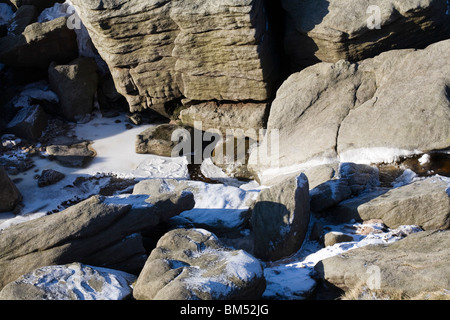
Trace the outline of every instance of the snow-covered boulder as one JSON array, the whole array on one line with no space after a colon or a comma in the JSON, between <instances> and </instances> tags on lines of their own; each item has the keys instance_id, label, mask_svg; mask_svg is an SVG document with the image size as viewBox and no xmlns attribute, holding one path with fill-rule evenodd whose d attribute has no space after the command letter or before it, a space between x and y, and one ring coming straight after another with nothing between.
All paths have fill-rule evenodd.
<instances>
[{"instance_id":1,"label":"snow-covered boulder","mask_svg":"<svg viewBox=\"0 0 450 320\"><path fill-rule=\"evenodd\" d=\"M153 250L135 285L133 293L134 298L141 300L220 300L242 299L259 299L265 289L265 280L262 265L258 260L243 250L233 250L224 246L215 235L203 229L176 229L165 234L158 243L157 248Z\"/></svg>"},{"instance_id":2,"label":"snow-covered boulder","mask_svg":"<svg viewBox=\"0 0 450 320\"><path fill-rule=\"evenodd\" d=\"M22 276L16 280L10 283L0 291L0 300L123 300L131 297L132 291L132 283L136 280L136 276L131 274L115 270L85 265L78 263L67 264L69 265L48 266L39 268Z\"/></svg>"},{"instance_id":3,"label":"snow-covered boulder","mask_svg":"<svg viewBox=\"0 0 450 320\"><path fill-rule=\"evenodd\" d=\"M0 237L0 288L24 274L43 266L67 264L76 261L81 263L120 270L132 273L139 272L145 263L147 256L143 241L142 233L151 231L159 228L161 223L173 216L193 207L194 201L191 193L185 192L150 203L146 202L148 196L123 195L110 197L94 196L61 212L12 226L2 231Z\"/></svg>"},{"instance_id":4,"label":"snow-covered boulder","mask_svg":"<svg viewBox=\"0 0 450 320\"><path fill-rule=\"evenodd\" d=\"M185 211L170 219L170 225L176 228L188 228L192 227L205 229L212 232L219 237L229 236L236 237L247 227L249 220L249 207L256 197L259 191L247 191L234 186L219 184L211 184L198 181L194 181L173 179L147 179L136 184L133 191L134 195L143 194L149 195L151 199L157 199L162 195L175 192L180 192L184 190L192 192L195 200L195 206L191 209Z\"/></svg>"}]
</instances>

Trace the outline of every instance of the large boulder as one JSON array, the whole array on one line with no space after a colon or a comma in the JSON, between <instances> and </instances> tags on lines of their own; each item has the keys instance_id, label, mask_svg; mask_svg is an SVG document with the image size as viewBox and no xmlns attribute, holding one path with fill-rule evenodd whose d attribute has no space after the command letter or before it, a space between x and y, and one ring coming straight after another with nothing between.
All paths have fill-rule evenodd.
<instances>
[{"instance_id":1,"label":"large boulder","mask_svg":"<svg viewBox=\"0 0 450 320\"><path fill-rule=\"evenodd\" d=\"M2 186L0 192L0 212L5 212L14 210L17 204L21 203L22 197L20 192L15 185L11 180L5 170L4 167L0 166L0 185Z\"/></svg>"},{"instance_id":2,"label":"large boulder","mask_svg":"<svg viewBox=\"0 0 450 320\"><path fill-rule=\"evenodd\" d=\"M167 223L167 220L185 210L191 209L195 204L191 193L184 192L180 194L174 194L154 201L146 202L147 196L128 196L106 197L94 196L59 213L33 220L7 228L0 233L0 267L2 271L0 275L0 288L22 275L44 266L68 264L75 261L91 265L110 268L132 273L138 273L143 266L147 257L141 233L157 229L160 223Z\"/></svg>"},{"instance_id":3,"label":"large boulder","mask_svg":"<svg viewBox=\"0 0 450 320\"><path fill-rule=\"evenodd\" d=\"M258 196L255 203L251 208L251 224L254 236L254 255L259 258L268 261L274 261L292 254L299 250L305 238L310 219L310 204L308 178L303 174L291 178L269 188L263 189Z\"/></svg>"},{"instance_id":4,"label":"large boulder","mask_svg":"<svg viewBox=\"0 0 450 320\"><path fill-rule=\"evenodd\" d=\"M348 3L337 0L281 0L286 13L286 26L285 47L291 61L292 69L296 71L320 61L327 62L336 62L342 59L353 61L359 61L376 55L388 50L407 48L422 48L434 42L448 38L449 32L448 16L446 16L446 0L415 0L411 1L397 0L377 0L371 1L359 0Z\"/></svg>"},{"instance_id":5,"label":"large boulder","mask_svg":"<svg viewBox=\"0 0 450 320\"><path fill-rule=\"evenodd\" d=\"M250 100L263 101L271 97L276 70L272 55L270 34L267 28L267 19L262 0L207 2L199 2L194 0L152 1L133 0L129 1L115 0L109 2L74 0L73 3L100 54L108 65L119 93L127 98L131 111L138 111L148 108L159 109L158 105L164 104L184 96L191 100Z\"/></svg>"},{"instance_id":6,"label":"large boulder","mask_svg":"<svg viewBox=\"0 0 450 320\"><path fill-rule=\"evenodd\" d=\"M236 300L259 299L264 291L266 284L261 263L243 250L233 250L224 246L215 235L203 229L177 229L169 232L160 239L157 246L152 252L134 287L133 296L138 300Z\"/></svg>"},{"instance_id":7,"label":"large boulder","mask_svg":"<svg viewBox=\"0 0 450 320\"><path fill-rule=\"evenodd\" d=\"M62 63L67 63L78 57L78 49L76 36L75 32L67 27L67 18L62 17L45 23L37 22L27 26L21 35L10 34L6 37L0 38L0 63L15 67L19 67L30 68L34 67L46 70L49 66L51 62Z\"/></svg>"},{"instance_id":8,"label":"large boulder","mask_svg":"<svg viewBox=\"0 0 450 320\"><path fill-rule=\"evenodd\" d=\"M394 160L401 156L434 150L447 149L450 145L450 105L447 91L450 72L448 61L450 57L450 39L432 45L423 50L396 50L384 53L374 58L355 63L342 60L334 64L328 63L319 63L289 77L278 91L277 96L271 107L266 137L260 147L254 149L249 160L250 168L260 174L262 180L270 176L270 169L275 167L277 176L285 169L290 172L299 171L312 165L335 161L363 163L374 163Z\"/></svg>"},{"instance_id":9,"label":"large boulder","mask_svg":"<svg viewBox=\"0 0 450 320\"><path fill-rule=\"evenodd\" d=\"M48 71L50 86L52 90L58 95L60 103L60 114L66 119L70 121L77 121L81 120L93 111L94 105L94 99L97 92L98 81L97 66L95 60L91 58L78 58L65 65L58 65L55 63L51 63Z\"/></svg>"},{"instance_id":10,"label":"large boulder","mask_svg":"<svg viewBox=\"0 0 450 320\"><path fill-rule=\"evenodd\" d=\"M79 263L72 263L67 265L53 266L48 266L37 269L20 277L3 288L0 292L0 300L123 300L129 298L132 294L132 283L138 278L131 274L115 270L84 265Z\"/></svg>"},{"instance_id":11,"label":"large boulder","mask_svg":"<svg viewBox=\"0 0 450 320\"><path fill-rule=\"evenodd\" d=\"M448 244L450 240L450 231L425 231L412 234L394 244L368 246L352 250L331 258L320 261L314 268L320 277L335 286L347 292L354 290L365 292L367 296L380 294L391 299L412 298L426 294L447 290L450 286L450 280L448 276L450 272L450 248Z\"/></svg>"},{"instance_id":12,"label":"large boulder","mask_svg":"<svg viewBox=\"0 0 450 320\"><path fill-rule=\"evenodd\" d=\"M402 225L417 225L421 227L425 230L450 229L450 197L447 190L449 189L449 182L440 177L435 176L427 179L417 181L407 185L397 188L391 190L378 196L373 195L373 199L369 199L362 201L356 205L346 207L346 203L340 204L335 214L341 213L349 218L360 220L381 219L385 224L391 228L396 228ZM345 215L342 212L345 207L349 210ZM357 201L356 197L353 202Z\"/></svg>"}]
</instances>

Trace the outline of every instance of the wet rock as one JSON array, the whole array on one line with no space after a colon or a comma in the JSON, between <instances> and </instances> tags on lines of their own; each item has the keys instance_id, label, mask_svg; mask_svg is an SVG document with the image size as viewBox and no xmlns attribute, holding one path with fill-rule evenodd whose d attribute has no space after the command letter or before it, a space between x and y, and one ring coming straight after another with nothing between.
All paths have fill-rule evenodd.
<instances>
[{"instance_id":1,"label":"wet rock","mask_svg":"<svg viewBox=\"0 0 450 320\"><path fill-rule=\"evenodd\" d=\"M94 105L94 98L97 91L98 82L97 67L95 60L91 58L79 58L65 65L51 64L48 71L50 86L53 91L58 95L60 102L60 114L66 119L70 121L79 121L92 112Z\"/></svg>"},{"instance_id":2,"label":"wet rock","mask_svg":"<svg viewBox=\"0 0 450 320\"><path fill-rule=\"evenodd\" d=\"M169 232L160 239L156 248L152 252L134 287L133 296L138 300L233 300L260 299L266 285L263 270L260 262L243 250L233 250L224 246L215 235L203 229L178 229Z\"/></svg>"},{"instance_id":3,"label":"wet rock","mask_svg":"<svg viewBox=\"0 0 450 320\"><path fill-rule=\"evenodd\" d=\"M4 287L0 292L0 300L124 300L128 298L132 295L132 283L136 280L136 276L131 274L115 270L90 266L76 263L66 265L42 267L24 275Z\"/></svg>"},{"instance_id":4,"label":"wet rock","mask_svg":"<svg viewBox=\"0 0 450 320\"><path fill-rule=\"evenodd\" d=\"M305 238L310 219L310 208L309 187L307 178L303 173L297 177L291 178L267 189L263 189L260 193L255 203L251 208L251 224L254 235L255 242L254 255L260 259L274 261L292 254L299 250Z\"/></svg>"},{"instance_id":5,"label":"wet rock","mask_svg":"<svg viewBox=\"0 0 450 320\"><path fill-rule=\"evenodd\" d=\"M55 184L65 178L65 176L63 173L50 169L46 169L45 171L44 169L38 179L38 185L40 188Z\"/></svg>"},{"instance_id":6,"label":"wet rock","mask_svg":"<svg viewBox=\"0 0 450 320\"><path fill-rule=\"evenodd\" d=\"M86 167L92 159L96 156L96 151L91 147L92 142L87 141L82 142L70 145L53 145L46 147L46 151L50 156L51 158L55 160L59 163L64 166L77 168L78 167Z\"/></svg>"},{"instance_id":7,"label":"wet rock","mask_svg":"<svg viewBox=\"0 0 450 320\"><path fill-rule=\"evenodd\" d=\"M14 210L17 204L19 204L22 200L22 196L20 192L15 185L11 180L6 172L3 167L0 166L0 185L2 186L0 192L0 212L5 212Z\"/></svg>"}]
</instances>

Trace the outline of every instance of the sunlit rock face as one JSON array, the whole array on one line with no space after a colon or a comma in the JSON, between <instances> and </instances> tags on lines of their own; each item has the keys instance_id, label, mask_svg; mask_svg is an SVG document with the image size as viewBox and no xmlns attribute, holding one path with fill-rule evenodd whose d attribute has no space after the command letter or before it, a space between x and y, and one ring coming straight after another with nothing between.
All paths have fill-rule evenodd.
<instances>
[{"instance_id":1,"label":"sunlit rock face","mask_svg":"<svg viewBox=\"0 0 450 320\"><path fill-rule=\"evenodd\" d=\"M90 1L74 0L73 2L97 49L110 68L118 91L127 98L131 111L139 111L147 108L158 109L163 104L184 97L191 100L231 100L235 101L248 100L264 101L272 95L274 83L277 77L269 26L262 0L235 0L198 2L194 0L132 0Z\"/></svg>"}]
</instances>

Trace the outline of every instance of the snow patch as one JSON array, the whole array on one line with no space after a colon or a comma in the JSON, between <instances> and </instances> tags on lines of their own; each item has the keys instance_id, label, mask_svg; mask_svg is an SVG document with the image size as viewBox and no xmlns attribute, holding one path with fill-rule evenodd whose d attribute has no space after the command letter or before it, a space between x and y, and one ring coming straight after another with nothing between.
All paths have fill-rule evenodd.
<instances>
[{"instance_id":1,"label":"snow patch","mask_svg":"<svg viewBox=\"0 0 450 320\"><path fill-rule=\"evenodd\" d=\"M423 231L420 227L414 226L402 226L393 230L381 231L377 224L364 225L359 224L345 224L334 226L325 226L333 232L339 232L351 236L354 241L334 244L336 245L323 248L317 241L306 240L300 250L290 258L285 259L278 261L266 266L264 270L267 283L266 290L262 297L267 299L288 300L304 300L314 290L316 283L314 277L315 273L314 266L322 260L338 255L351 250L371 245L377 245L393 243L402 239L409 234ZM373 227L374 232L364 235L356 233L355 231L365 226Z\"/></svg>"},{"instance_id":2,"label":"snow patch","mask_svg":"<svg viewBox=\"0 0 450 320\"><path fill-rule=\"evenodd\" d=\"M137 280L135 276L124 272L74 263L69 265L43 267L36 270L23 276L17 280L21 283L36 287L44 290L48 300L121 300L131 295L132 293L131 283Z\"/></svg>"},{"instance_id":3,"label":"snow patch","mask_svg":"<svg viewBox=\"0 0 450 320\"><path fill-rule=\"evenodd\" d=\"M399 161L401 158L415 155L424 153L418 150L409 150L393 148L381 147L377 147L375 148L366 148L354 149L346 151L340 154L339 157L340 162L351 162L359 164L367 164L369 165L375 163L391 163Z\"/></svg>"}]
</instances>

